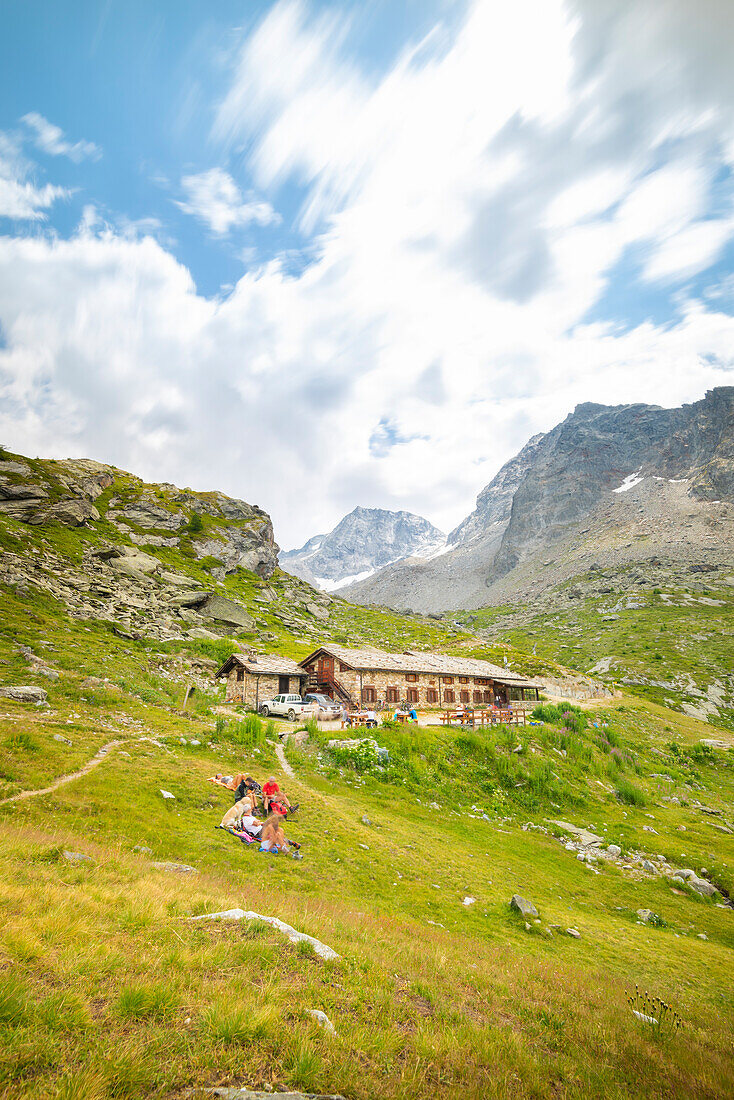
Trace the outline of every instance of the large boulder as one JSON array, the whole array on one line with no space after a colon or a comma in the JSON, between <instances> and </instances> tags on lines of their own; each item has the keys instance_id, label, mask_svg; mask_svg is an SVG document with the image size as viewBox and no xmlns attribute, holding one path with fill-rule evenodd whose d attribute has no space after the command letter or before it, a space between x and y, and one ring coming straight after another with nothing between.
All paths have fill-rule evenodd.
<instances>
[{"instance_id":1,"label":"large boulder","mask_svg":"<svg viewBox=\"0 0 734 1100\"><path fill-rule=\"evenodd\" d=\"M138 573L148 574L152 573L160 567L160 560L136 548L126 546L119 548L118 553L110 557L110 564L113 569L118 569L124 572L128 571L127 567L134 570Z\"/></svg>"},{"instance_id":2,"label":"large boulder","mask_svg":"<svg viewBox=\"0 0 734 1100\"><path fill-rule=\"evenodd\" d=\"M217 536L196 541L193 547L198 558L211 557L220 562L228 574L239 568L248 570L266 579L271 576L278 564L278 548L273 539L272 528L269 521L254 528L219 528Z\"/></svg>"},{"instance_id":3,"label":"large boulder","mask_svg":"<svg viewBox=\"0 0 734 1100\"><path fill-rule=\"evenodd\" d=\"M32 516L29 521L31 524L56 523L71 527L81 526L100 519L100 513L88 500L80 498L61 501L46 508Z\"/></svg>"},{"instance_id":4,"label":"large boulder","mask_svg":"<svg viewBox=\"0 0 734 1100\"><path fill-rule=\"evenodd\" d=\"M516 894L511 897L510 907L521 914L525 918L538 916L538 912L533 903Z\"/></svg>"},{"instance_id":5,"label":"large boulder","mask_svg":"<svg viewBox=\"0 0 734 1100\"><path fill-rule=\"evenodd\" d=\"M695 877L688 880L688 885L695 891L702 896L708 897L712 897L718 893L717 889L712 883L705 879L697 877Z\"/></svg>"},{"instance_id":6,"label":"large boulder","mask_svg":"<svg viewBox=\"0 0 734 1100\"><path fill-rule=\"evenodd\" d=\"M254 628L255 622L251 615L239 604L215 593L208 593L201 602L196 605L196 611L206 619L229 628L241 630L250 630Z\"/></svg>"},{"instance_id":7,"label":"large boulder","mask_svg":"<svg viewBox=\"0 0 734 1100\"><path fill-rule=\"evenodd\" d=\"M0 687L0 697L11 699L19 702L37 704L41 704L47 702L47 693L44 689L37 686L29 685L10 685Z\"/></svg>"},{"instance_id":8,"label":"large boulder","mask_svg":"<svg viewBox=\"0 0 734 1100\"><path fill-rule=\"evenodd\" d=\"M108 517L115 521L124 520L139 527L172 531L177 531L186 521L186 517L180 512L173 512L144 498L140 498L134 503L128 505L118 511L108 513Z\"/></svg>"}]
</instances>

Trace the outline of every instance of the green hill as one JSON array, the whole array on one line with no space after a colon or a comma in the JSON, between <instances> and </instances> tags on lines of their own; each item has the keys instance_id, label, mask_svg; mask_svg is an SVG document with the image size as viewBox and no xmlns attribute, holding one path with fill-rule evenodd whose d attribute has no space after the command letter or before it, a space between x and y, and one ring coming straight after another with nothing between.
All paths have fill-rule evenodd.
<instances>
[{"instance_id":1,"label":"green hill","mask_svg":"<svg viewBox=\"0 0 734 1100\"><path fill-rule=\"evenodd\" d=\"M46 510L80 496L68 465L4 457L33 474L5 472L5 500L36 501L22 516L2 513L0 688L23 686L46 692L46 706L0 697L0 1097L180 1097L220 1085L299 1089L350 1097L727 1097L734 1091L732 963L734 866L734 751L730 734L653 698L623 693L582 709L546 705L525 729L379 728L375 734L390 758L327 748L331 733L312 731L304 745L285 749L296 778L285 776L275 751L279 726L217 713L222 691L210 680L214 664L240 643L299 656L319 637L498 656L522 670L562 678L560 661L584 673L605 654L581 624L578 655L562 650L551 621L484 639L485 621L460 624L355 607L316 592L274 567L264 513L227 518L228 499L145 485L119 472L91 503L98 514L75 526ZM244 770L262 779L272 772L302 809L286 828L302 844L300 861L260 853L215 828L232 797L207 777ZM327 960L262 920L192 921L188 918L233 909L275 917L334 949L339 958ZM634 1015L626 996L637 987L679 1013L681 1028L657 1027ZM192 589L232 600L249 618L229 623L174 600ZM176 517L157 528L139 526L152 506ZM509 907L515 893L533 903L539 916L526 919ZM47 497L7 496L12 485L42 487ZM253 552L252 570L233 563L232 555ZM321 1027L310 1011L325 1012L336 1034ZM658 1009L641 998L638 1011L655 1019ZM232 528L257 531L237 542Z\"/></svg>"}]
</instances>

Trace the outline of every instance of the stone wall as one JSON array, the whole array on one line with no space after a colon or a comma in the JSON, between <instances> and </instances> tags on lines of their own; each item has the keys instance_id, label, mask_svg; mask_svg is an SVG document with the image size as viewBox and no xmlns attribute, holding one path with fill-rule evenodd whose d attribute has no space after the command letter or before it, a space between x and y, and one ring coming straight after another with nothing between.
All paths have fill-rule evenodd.
<instances>
[{"instance_id":1,"label":"stone wall","mask_svg":"<svg viewBox=\"0 0 734 1100\"><path fill-rule=\"evenodd\" d=\"M230 673L227 679L225 702L239 703L254 709L261 704L263 700L271 698L279 693L280 676L276 674L254 674L235 668ZM296 694L300 692L301 682L300 677L290 675L288 692Z\"/></svg>"},{"instance_id":2,"label":"stone wall","mask_svg":"<svg viewBox=\"0 0 734 1100\"><path fill-rule=\"evenodd\" d=\"M399 702L406 701L421 707L438 707L460 702L465 702L476 705L490 705L496 693L500 700L505 700L505 689L486 678L447 676L430 673L411 674L403 672L388 672L368 670L361 672L348 668L335 661L334 676L350 693L356 702L361 700L367 705L381 701L391 706Z\"/></svg>"}]
</instances>

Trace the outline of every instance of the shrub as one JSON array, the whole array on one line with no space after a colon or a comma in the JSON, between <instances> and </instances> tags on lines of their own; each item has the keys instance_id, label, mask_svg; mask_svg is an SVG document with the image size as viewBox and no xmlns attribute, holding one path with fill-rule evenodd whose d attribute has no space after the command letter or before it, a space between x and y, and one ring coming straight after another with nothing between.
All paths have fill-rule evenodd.
<instances>
[{"instance_id":1,"label":"shrub","mask_svg":"<svg viewBox=\"0 0 734 1100\"><path fill-rule=\"evenodd\" d=\"M616 791L617 799L627 805L638 807L644 807L647 803L646 797L642 791L627 780L623 779L618 782Z\"/></svg>"},{"instance_id":2,"label":"shrub","mask_svg":"<svg viewBox=\"0 0 734 1100\"><path fill-rule=\"evenodd\" d=\"M192 512L188 525L188 530L191 534L195 534L201 532L203 528L202 520L200 514L196 512Z\"/></svg>"},{"instance_id":3,"label":"shrub","mask_svg":"<svg viewBox=\"0 0 734 1100\"><path fill-rule=\"evenodd\" d=\"M329 750L334 760L338 765L349 767L360 773L372 769L378 762L377 745L373 739L365 738L360 741L358 745L353 748L334 748Z\"/></svg>"}]
</instances>

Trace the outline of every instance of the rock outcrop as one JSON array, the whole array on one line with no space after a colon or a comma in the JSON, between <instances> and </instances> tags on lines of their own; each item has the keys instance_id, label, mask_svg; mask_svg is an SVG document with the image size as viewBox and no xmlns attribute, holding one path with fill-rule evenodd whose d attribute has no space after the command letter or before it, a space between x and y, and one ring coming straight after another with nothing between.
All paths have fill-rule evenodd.
<instances>
[{"instance_id":1,"label":"rock outcrop","mask_svg":"<svg viewBox=\"0 0 734 1100\"><path fill-rule=\"evenodd\" d=\"M0 581L20 592L32 585L65 604L73 617L105 620L122 636L144 636L166 641L184 636L209 637L253 631L256 621L247 609L221 592L226 577L244 569L266 581L279 565L270 517L259 508L216 492L198 493L167 484L149 485L123 471L87 460L23 460L14 455L0 460L0 517L35 528L40 537L7 550L0 565ZM44 532L60 525L76 530L78 542L74 556L56 550ZM170 569L170 556L158 556L161 548L176 551L180 572ZM53 672L35 668L39 674L54 676Z\"/></svg>"}]
</instances>

